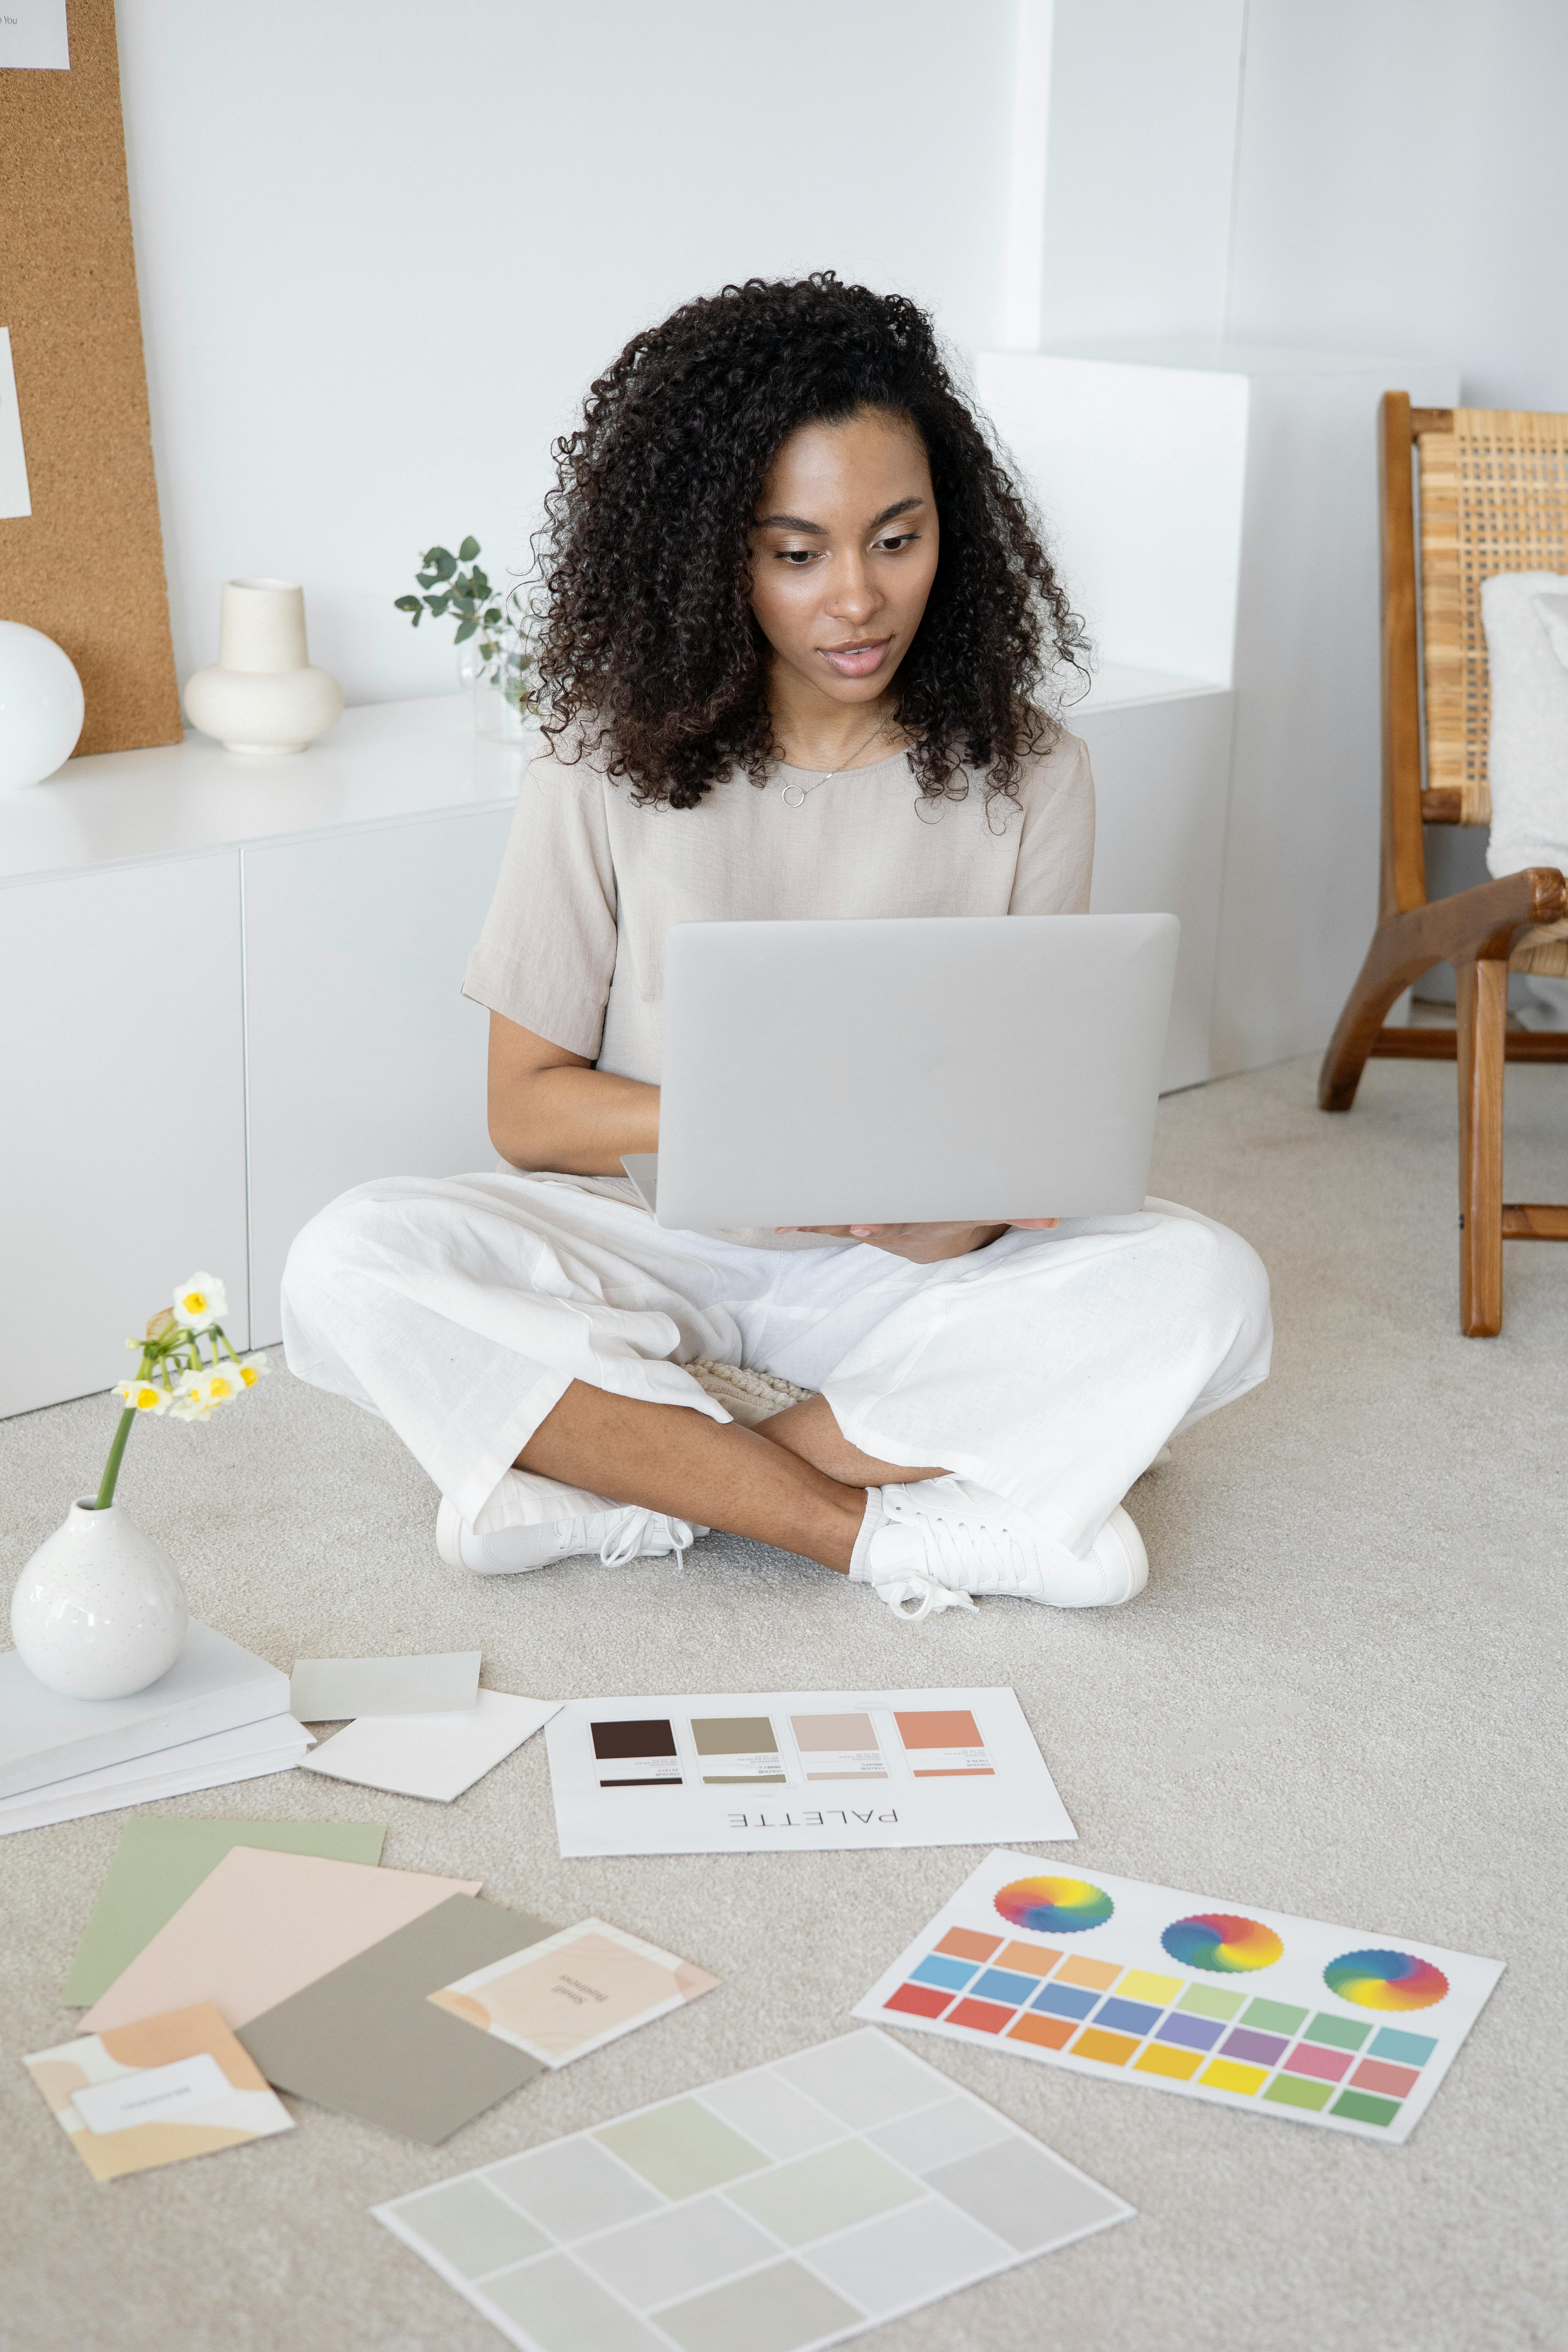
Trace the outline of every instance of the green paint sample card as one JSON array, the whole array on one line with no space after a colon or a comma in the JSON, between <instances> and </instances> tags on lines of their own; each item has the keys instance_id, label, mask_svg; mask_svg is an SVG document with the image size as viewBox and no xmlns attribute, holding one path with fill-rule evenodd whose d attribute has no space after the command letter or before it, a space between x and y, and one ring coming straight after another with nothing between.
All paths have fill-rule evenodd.
<instances>
[{"instance_id":1,"label":"green paint sample card","mask_svg":"<svg viewBox=\"0 0 1568 2352\"><path fill-rule=\"evenodd\" d=\"M60 1996L66 2006L95 2003L232 1849L243 1845L374 1865L379 1863L385 1832L384 1825L147 1817L126 1824Z\"/></svg>"}]
</instances>

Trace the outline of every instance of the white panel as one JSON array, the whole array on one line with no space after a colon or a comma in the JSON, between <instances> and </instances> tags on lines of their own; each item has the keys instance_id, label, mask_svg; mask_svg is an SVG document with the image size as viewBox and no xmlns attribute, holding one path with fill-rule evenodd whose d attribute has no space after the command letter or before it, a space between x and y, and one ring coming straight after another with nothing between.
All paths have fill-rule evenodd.
<instances>
[{"instance_id":1,"label":"white panel","mask_svg":"<svg viewBox=\"0 0 1568 2352\"><path fill-rule=\"evenodd\" d=\"M225 1278L234 1306L226 1328L237 1346L246 1343L244 1123L237 854L231 852L0 887L0 1413L13 1413L106 1388L126 1375L125 1338L139 1333L185 1276L201 1267ZM98 1465L83 1462L84 1486Z\"/></svg>"},{"instance_id":2,"label":"white panel","mask_svg":"<svg viewBox=\"0 0 1568 2352\"><path fill-rule=\"evenodd\" d=\"M1244 374L1134 365L1074 357L986 352L977 362L978 394L1028 480L1071 593L1104 657L1226 685L1231 684L1246 457L1248 386Z\"/></svg>"},{"instance_id":3,"label":"white panel","mask_svg":"<svg viewBox=\"0 0 1568 2352\"><path fill-rule=\"evenodd\" d=\"M1183 923L1177 973L1161 1085L1163 1092L1199 1083L1210 1075L1210 1031L1230 753L1232 696L1212 691L1079 712L1069 721L1089 745L1095 777L1097 822L1092 909L1097 912L1173 912Z\"/></svg>"},{"instance_id":4,"label":"white panel","mask_svg":"<svg viewBox=\"0 0 1568 2352\"><path fill-rule=\"evenodd\" d=\"M345 1189L382 1175L453 1173L497 1164L485 1123L487 1014L459 994L464 968L493 889L511 812L500 809L244 851L247 1037L250 1149L251 1286L257 1345L280 1337L277 1294L289 1243L310 1217Z\"/></svg>"}]
</instances>

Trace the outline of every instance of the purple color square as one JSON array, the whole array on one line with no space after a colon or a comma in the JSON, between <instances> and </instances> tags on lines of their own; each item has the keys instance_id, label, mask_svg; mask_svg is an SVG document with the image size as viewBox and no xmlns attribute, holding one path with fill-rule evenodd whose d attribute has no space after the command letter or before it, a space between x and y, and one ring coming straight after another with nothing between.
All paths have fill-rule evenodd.
<instances>
[{"instance_id":1,"label":"purple color square","mask_svg":"<svg viewBox=\"0 0 1568 2352\"><path fill-rule=\"evenodd\" d=\"M1222 2022L1184 2013L1171 2012L1158 2028L1155 2038L1179 2046L1203 2051L1211 2050L1225 2030Z\"/></svg>"},{"instance_id":2,"label":"purple color square","mask_svg":"<svg viewBox=\"0 0 1568 2352\"><path fill-rule=\"evenodd\" d=\"M1225 2056L1271 2067L1288 2046L1288 2037L1268 2034L1247 2028L1237 2028L1231 2032L1222 2046Z\"/></svg>"},{"instance_id":3,"label":"purple color square","mask_svg":"<svg viewBox=\"0 0 1568 2352\"><path fill-rule=\"evenodd\" d=\"M1339 2082L1354 2061L1356 2053L1303 2042L1299 2044L1288 2061L1283 2071L1331 2082Z\"/></svg>"}]
</instances>

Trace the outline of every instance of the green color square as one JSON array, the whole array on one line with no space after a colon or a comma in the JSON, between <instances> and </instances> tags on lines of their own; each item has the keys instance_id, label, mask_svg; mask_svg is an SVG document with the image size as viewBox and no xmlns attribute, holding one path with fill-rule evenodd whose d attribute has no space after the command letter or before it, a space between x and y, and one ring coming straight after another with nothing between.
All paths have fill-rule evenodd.
<instances>
[{"instance_id":1,"label":"green color square","mask_svg":"<svg viewBox=\"0 0 1568 2352\"><path fill-rule=\"evenodd\" d=\"M466 2278L471 2279L545 2251L550 2242L541 2231L477 2179L458 2179L402 2203L395 2209L398 2220L443 2257Z\"/></svg>"},{"instance_id":2,"label":"green color square","mask_svg":"<svg viewBox=\"0 0 1568 2352\"><path fill-rule=\"evenodd\" d=\"M645 2326L565 2254L558 2254L489 2280L479 2292L510 2319L519 2323L545 2352L655 2352L658 2341Z\"/></svg>"},{"instance_id":3,"label":"green color square","mask_svg":"<svg viewBox=\"0 0 1568 2352\"><path fill-rule=\"evenodd\" d=\"M863 2324L865 2315L794 2262L784 2262L658 2311L658 2326L688 2352L732 2352L742 2345L747 2352L787 2352Z\"/></svg>"},{"instance_id":4,"label":"green color square","mask_svg":"<svg viewBox=\"0 0 1568 2352\"><path fill-rule=\"evenodd\" d=\"M1243 1993L1225 1991L1199 1984L1191 1984L1175 2005L1179 2010L1215 2020L1227 2021L1234 2019L1247 1998Z\"/></svg>"},{"instance_id":5,"label":"green color square","mask_svg":"<svg viewBox=\"0 0 1568 2352\"><path fill-rule=\"evenodd\" d=\"M692 2098L683 2098L599 2130L593 2136L667 2198L680 2200L763 2168L769 2161L758 2149Z\"/></svg>"},{"instance_id":6,"label":"green color square","mask_svg":"<svg viewBox=\"0 0 1568 2352\"><path fill-rule=\"evenodd\" d=\"M1330 2112L1336 2116L1343 2116L1350 2119L1379 2126L1385 2126L1392 2122L1399 2112L1400 2102L1354 2090L1343 2091Z\"/></svg>"},{"instance_id":7,"label":"green color square","mask_svg":"<svg viewBox=\"0 0 1568 2352\"><path fill-rule=\"evenodd\" d=\"M730 2200L794 2248L921 2196L920 2185L878 2152L858 2140L847 2140L779 2167L761 2179L742 2184L730 2191Z\"/></svg>"},{"instance_id":8,"label":"green color square","mask_svg":"<svg viewBox=\"0 0 1568 2352\"><path fill-rule=\"evenodd\" d=\"M1321 2111L1333 2095L1335 2086L1329 2083L1280 2074L1268 2086L1263 2095L1265 2100L1314 2112Z\"/></svg>"},{"instance_id":9,"label":"green color square","mask_svg":"<svg viewBox=\"0 0 1568 2352\"><path fill-rule=\"evenodd\" d=\"M1318 2013L1311 2021L1302 2038L1320 2044L1355 2051L1360 2049L1372 2030L1371 2022L1346 2020L1326 2013Z\"/></svg>"},{"instance_id":10,"label":"green color square","mask_svg":"<svg viewBox=\"0 0 1568 2352\"><path fill-rule=\"evenodd\" d=\"M1264 1999L1254 1999L1248 2004L1242 2021L1247 2026L1292 2036L1299 2032L1308 2013L1307 2009Z\"/></svg>"}]
</instances>

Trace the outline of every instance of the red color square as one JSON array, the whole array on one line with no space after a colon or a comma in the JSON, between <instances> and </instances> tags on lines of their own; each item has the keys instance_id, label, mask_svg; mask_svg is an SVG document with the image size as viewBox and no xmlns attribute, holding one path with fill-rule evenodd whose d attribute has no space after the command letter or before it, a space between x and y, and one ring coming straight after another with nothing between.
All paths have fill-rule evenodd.
<instances>
[{"instance_id":1,"label":"red color square","mask_svg":"<svg viewBox=\"0 0 1568 2352\"><path fill-rule=\"evenodd\" d=\"M1000 2033L1016 2013L1013 2010L990 2001L963 1998L949 2014L944 2021L991 2033Z\"/></svg>"},{"instance_id":2,"label":"red color square","mask_svg":"<svg viewBox=\"0 0 1568 2352\"><path fill-rule=\"evenodd\" d=\"M907 1982L884 2002L887 2011L909 2013L930 2019L939 2017L952 1998L951 1990Z\"/></svg>"},{"instance_id":3,"label":"red color square","mask_svg":"<svg viewBox=\"0 0 1568 2352\"><path fill-rule=\"evenodd\" d=\"M1340 2082L1353 2061L1353 2053L1303 2042L1297 2047L1285 2063L1283 2072L1331 2082Z\"/></svg>"},{"instance_id":4,"label":"red color square","mask_svg":"<svg viewBox=\"0 0 1568 2352\"><path fill-rule=\"evenodd\" d=\"M1360 2063L1350 2079L1356 2087L1398 2098L1404 2098L1418 2079L1418 2070L1369 2058Z\"/></svg>"}]
</instances>

